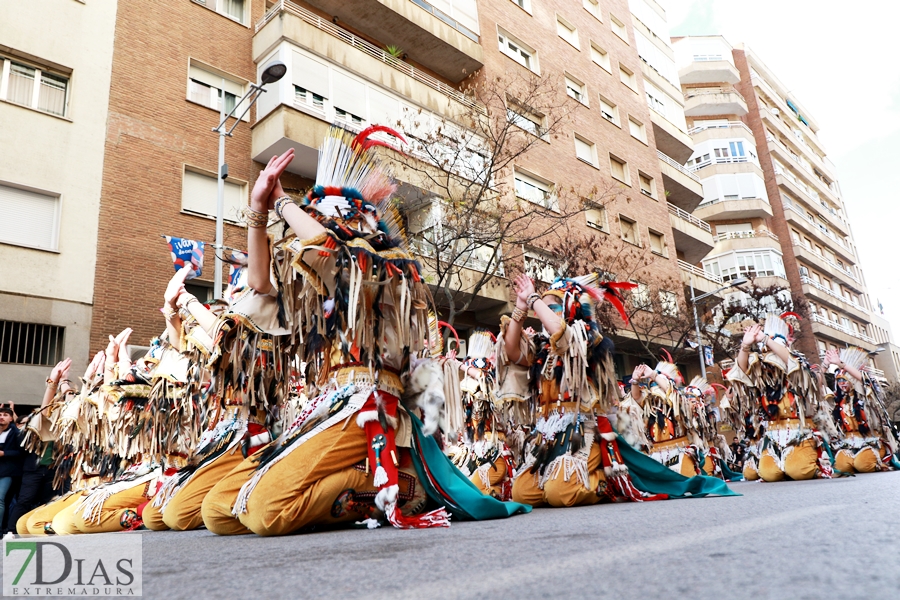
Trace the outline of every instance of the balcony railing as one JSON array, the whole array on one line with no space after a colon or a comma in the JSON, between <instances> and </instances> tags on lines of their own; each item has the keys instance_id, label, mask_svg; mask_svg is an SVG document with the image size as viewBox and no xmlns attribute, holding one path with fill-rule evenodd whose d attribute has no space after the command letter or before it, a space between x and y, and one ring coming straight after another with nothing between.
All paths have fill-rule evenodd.
<instances>
[{"instance_id":1,"label":"balcony railing","mask_svg":"<svg viewBox=\"0 0 900 600\"><path fill-rule=\"evenodd\" d=\"M849 300L845 297L831 289L815 281L809 277L801 275L801 282L807 284L824 293L836 299L861 311L865 312L864 308L856 302Z\"/></svg>"},{"instance_id":2,"label":"balcony railing","mask_svg":"<svg viewBox=\"0 0 900 600\"><path fill-rule=\"evenodd\" d=\"M811 317L812 321L818 323L825 325L848 335L869 343L871 344L875 344L875 340L871 337L865 334L859 332L851 328L846 327L839 323L826 318L818 314L812 314Z\"/></svg>"},{"instance_id":3,"label":"balcony railing","mask_svg":"<svg viewBox=\"0 0 900 600\"><path fill-rule=\"evenodd\" d=\"M832 232L819 223L816 222L803 208L792 203L785 202L783 197L782 199L784 208L793 212L812 224L821 234L837 243L852 254L855 253L851 245L847 242L837 236Z\"/></svg>"},{"instance_id":4,"label":"balcony railing","mask_svg":"<svg viewBox=\"0 0 900 600\"><path fill-rule=\"evenodd\" d=\"M730 94L734 94L744 102L744 98L735 88L693 88L687 90L684 96L685 99L689 99L694 97L707 95Z\"/></svg>"},{"instance_id":5,"label":"balcony railing","mask_svg":"<svg viewBox=\"0 0 900 600\"><path fill-rule=\"evenodd\" d=\"M710 124L705 124L701 121L699 125L695 120L695 126L688 131L689 136L709 129L728 129L730 128L743 129L752 136L752 131L746 124L741 121L729 121L726 123L718 122L710 122Z\"/></svg>"},{"instance_id":6,"label":"balcony railing","mask_svg":"<svg viewBox=\"0 0 900 600\"><path fill-rule=\"evenodd\" d=\"M706 222L698 218L678 207L668 202L668 209L670 213L702 229L707 232L712 233L711 226Z\"/></svg>"},{"instance_id":7,"label":"balcony railing","mask_svg":"<svg viewBox=\"0 0 900 600\"><path fill-rule=\"evenodd\" d=\"M850 269L843 267L832 261L826 256L815 253L814 251L803 244L794 241L793 246L804 250L812 254L816 259L820 260L841 274L846 276L858 284L862 284L859 279Z\"/></svg>"},{"instance_id":8,"label":"balcony railing","mask_svg":"<svg viewBox=\"0 0 900 600\"><path fill-rule=\"evenodd\" d=\"M704 270L684 261L679 258L678 264L681 269L693 275L713 282L720 285L724 284L722 277L709 273Z\"/></svg>"},{"instance_id":9,"label":"balcony railing","mask_svg":"<svg viewBox=\"0 0 900 600\"><path fill-rule=\"evenodd\" d=\"M765 238L764 237L770 238L778 242L779 238L769 230L759 230L719 233L714 238L716 242L732 239Z\"/></svg>"},{"instance_id":10,"label":"balcony railing","mask_svg":"<svg viewBox=\"0 0 900 600\"><path fill-rule=\"evenodd\" d=\"M699 184L700 180L697 176L685 167L658 149L657 152L659 159Z\"/></svg>"},{"instance_id":11,"label":"balcony railing","mask_svg":"<svg viewBox=\"0 0 900 600\"><path fill-rule=\"evenodd\" d=\"M482 114L486 114L485 109L476 102L472 98L398 58L369 42L358 37L328 20L288 0L278 0L256 25L255 31L257 32L281 12L287 12L299 18L310 25L341 40L351 46L447 96L461 104Z\"/></svg>"},{"instance_id":12,"label":"balcony railing","mask_svg":"<svg viewBox=\"0 0 900 600\"><path fill-rule=\"evenodd\" d=\"M712 157L708 160L696 163L687 168L694 172L713 164L721 164L744 163L751 162L748 156L729 156L727 157Z\"/></svg>"}]
</instances>

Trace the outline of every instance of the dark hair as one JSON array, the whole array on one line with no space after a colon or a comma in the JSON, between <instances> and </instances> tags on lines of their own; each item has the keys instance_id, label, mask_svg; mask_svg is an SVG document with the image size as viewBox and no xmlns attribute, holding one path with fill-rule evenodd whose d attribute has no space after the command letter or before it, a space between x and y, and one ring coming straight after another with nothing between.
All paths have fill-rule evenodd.
<instances>
[{"instance_id":1,"label":"dark hair","mask_svg":"<svg viewBox=\"0 0 900 600\"><path fill-rule=\"evenodd\" d=\"M0 413L2 413L9 414L10 416L14 416L13 410L7 407L0 407Z\"/></svg>"}]
</instances>

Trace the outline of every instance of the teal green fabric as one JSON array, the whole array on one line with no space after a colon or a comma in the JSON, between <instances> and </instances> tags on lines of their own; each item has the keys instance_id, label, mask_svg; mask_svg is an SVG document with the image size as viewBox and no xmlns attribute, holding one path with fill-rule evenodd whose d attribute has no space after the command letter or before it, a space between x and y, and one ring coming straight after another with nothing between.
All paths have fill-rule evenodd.
<instances>
[{"instance_id":1,"label":"teal green fabric","mask_svg":"<svg viewBox=\"0 0 900 600\"><path fill-rule=\"evenodd\" d=\"M446 508L456 520L484 520L506 518L515 514L531 512L532 506L512 502L503 502L482 493L449 459L440 449L435 439L423 433L421 421L414 415L410 414L413 427L413 439L412 457L419 481L432 499Z\"/></svg>"},{"instance_id":2,"label":"teal green fabric","mask_svg":"<svg viewBox=\"0 0 900 600\"><path fill-rule=\"evenodd\" d=\"M717 478L699 475L689 478L675 472L661 463L631 447L622 437L618 435L618 444L620 452L625 463L628 467L631 478L635 487L642 491L653 494L667 494L671 498L702 497L710 495L729 496L741 496L728 488L724 481Z\"/></svg>"}]
</instances>

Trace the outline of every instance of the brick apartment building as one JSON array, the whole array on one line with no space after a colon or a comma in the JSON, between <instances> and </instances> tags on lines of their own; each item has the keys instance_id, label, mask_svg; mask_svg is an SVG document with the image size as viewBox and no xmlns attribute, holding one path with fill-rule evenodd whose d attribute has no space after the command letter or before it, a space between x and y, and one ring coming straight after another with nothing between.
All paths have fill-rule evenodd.
<instances>
[{"instance_id":1,"label":"brick apartment building","mask_svg":"<svg viewBox=\"0 0 900 600\"><path fill-rule=\"evenodd\" d=\"M659 128L649 110L642 75L646 64L638 54L635 29L641 26L626 1L595 3L455 0L451 3L401 2L261 2L169 0L151 4L129 4L119 7L112 73L91 346L99 347L108 334L129 325L135 328L135 344L143 343L162 329L163 321L157 310L172 267L160 234L212 241L214 236L215 175L219 89L238 98L263 65L276 58L288 65L287 76L268 87L250 119L227 141L228 180L226 219L234 219L236 205L245 202L255 174L271 155L294 147L298 157L291 166L292 186L302 190L315 175L315 150L332 122L358 128L370 123L396 123L412 111L440 120L452 116L452 107L465 101L459 90L467 76L486 78L515 69L558 79L574 106L567 130L523 156L510 175L509 189L538 189L552 194L557 185L585 184L615 188L615 200L568 225L571 232L591 232L611 248L629 242L657 253L645 279L681 281L681 246L672 226L674 206L665 201L670 177L687 181L688 191L675 190L674 199L682 204L678 225L690 230L689 212L701 197L699 184L686 170L672 167L691 151L682 125L676 159L662 158L656 147ZM506 309L507 292L493 293L494 309L462 317L462 326L495 325L498 312ZM226 227L225 246L243 247L244 229L235 225ZM388 44L401 47L406 57L402 64L383 51ZM546 258L537 247L525 255L537 265ZM153 95L134 96L149 81L154 82ZM202 280L195 285L207 285L212 273L210 256ZM682 288L669 291L679 304L684 301ZM665 125L678 136L678 126Z\"/></svg>"},{"instance_id":2,"label":"brick apartment building","mask_svg":"<svg viewBox=\"0 0 900 600\"><path fill-rule=\"evenodd\" d=\"M226 247L245 248L245 230L236 219L258 171L272 155L294 147L297 154L285 186L302 193L315 176L316 150L331 123L357 130L370 123L402 123L411 114L433 126L467 108L463 85L514 73L558 80L560 98L572 115L559 135L544 140L519 159L507 175L506 188L526 201L544 202L559 188L577 185L615 190L608 203L567 222L570 235L591 234L610 254L630 244L654 259L640 275L640 283L657 285L659 297L643 298L658 310L671 302L683 307L691 288L705 294L727 283L705 257L726 252L720 244L740 242L745 236L728 236L727 224L736 219L773 233L762 240L783 258L784 267L775 276L806 287L783 242L791 235L780 230L762 150L750 171L759 179L759 191L744 213L717 214L706 206L708 166L690 164L701 115L709 96L684 95L674 49L669 40L664 9L654 0L311 0L160 0L150 3L124 2L102 13L95 3L67 5L65 19L89 21L93 56L107 55L107 63L56 59L60 48L0 47L4 64L42 65L58 77L69 77L67 124L53 127L94 127L63 148L80 150L71 170L93 184L70 202L64 185L40 185L39 175L19 181L0 170L0 184L16 189L46 190L65 203L55 270L69 277L32 277L31 272L46 270L47 251L25 248L10 235L0 238L0 251L10 253L8 262L33 261L0 284L3 323L65 327L65 355L72 355L82 364L114 334L126 326L135 328L132 344L139 347L163 330L162 293L174 269L161 234L214 242L217 153L220 102L229 110L269 61L279 59L288 67L286 77L271 85L226 145ZM498 313L508 311L509 290L504 287L486 291L477 311L459 316L460 333L475 325L496 326ZM27 373L19 397L38 396L51 356L0 366L0 371ZM82 313L61 320L60 311L28 312L21 308L69 294ZM553 258L540 248L524 248L525 269L541 276ZM212 296L213 250L209 245L203 276L189 285L200 297ZM634 367L628 332L621 332L618 370L622 376ZM726 110L725 124L740 121L749 111L739 91L729 88L739 110ZM751 118L742 124L748 149L763 146ZM816 339L836 342L827 312ZM527 131L540 129L540 115L518 114ZM735 53L730 79L739 84L741 59ZM62 244L71 226L88 238ZM0 111L7 110L8 90L0 87ZM60 0L44 0L46 14L61 18L51 6ZM23 128L17 133L25 145L35 129ZM52 120L36 101L30 113ZM856 261L835 249L857 276ZM390 45L402 49L400 60L385 50ZM64 167L73 156L60 156L53 160ZM833 306L839 299L828 296L821 306ZM26 20L26 15L9 15L13 23ZM737 206L723 201L714 209ZM38 159L24 152L21 161Z\"/></svg>"},{"instance_id":3,"label":"brick apartment building","mask_svg":"<svg viewBox=\"0 0 900 600\"><path fill-rule=\"evenodd\" d=\"M805 297L810 307L810 321L803 324L796 347L810 357L822 356L826 350L856 345L872 352L878 344L872 322L872 309L834 165L829 161L817 134L819 127L811 114L750 49L740 46L733 48L720 36L677 38L673 40L686 102L686 113L695 150L687 165L703 181L704 199L695 214L715 227L715 247L701 262L706 272L725 281L741 276L755 276L765 284L775 283ZM741 301L741 292L734 292L728 300Z\"/></svg>"}]
</instances>

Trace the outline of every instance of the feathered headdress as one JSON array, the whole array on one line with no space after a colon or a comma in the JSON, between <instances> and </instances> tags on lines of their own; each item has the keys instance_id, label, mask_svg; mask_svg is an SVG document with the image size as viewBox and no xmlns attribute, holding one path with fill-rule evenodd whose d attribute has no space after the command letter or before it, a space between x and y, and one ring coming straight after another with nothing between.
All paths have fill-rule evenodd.
<instances>
[{"instance_id":1,"label":"feathered headdress","mask_svg":"<svg viewBox=\"0 0 900 600\"><path fill-rule=\"evenodd\" d=\"M494 351L495 340L489 331L483 330L475 330L469 335L467 347L467 358L472 359L485 359L490 357Z\"/></svg>"},{"instance_id":2,"label":"feathered headdress","mask_svg":"<svg viewBox=\"0 0 900 600\"><path fill-rule=\"evenodd\" d=\"M844 369L839 369L834 376L837 378L852 379L846 369L848 367L859 370L867 363L868 353L863 349L856 347L840 349L840 358L845 367Z\"/></svg>"},{"instance_id":3,"label":"feathered headdress","mask_svg":"<svg viewBox=\"0 0 900 600\"><path fill-rule=\"evenodd\" d=\"M786 311L781 314L780 317L787 325L789 333L789 340L793 340L795 328L793 322L795 322L798 327L802 317L798 314L791 311Z\"/></svg>"},{"instance_id":4,"label":"feathered headdress","mask_svg":"<svg viewBox=\"0 0 900 600\"><path fill-rule=\"evenodd\" d=\"M673 381L677 384L682 384L684 380L676 365L674 363L665 361L659 361L655 369L658 372L666 376L669 380Z\"/></svg>"},{"instance_id":5,"label":"feathered headdress","mask_svg":"<svg viewBox=\"0 0 900 600\"><path fill-rule=\"evenodd\" d=\"M369 138L375 133L384 132L405 143L403 136L392 129L374 124L357 135L338 127L331 127L320 147L315 185L307 194L307 203L326 218L339 219L341 226L371 234L381 231L392 238L404 238L399 215L389 202L397 188L386 167L371 149L377 145L396 149L386 142Z\"/></svg>"},{"instance_id":6,"label":"feathered headdress","mask_svg":"<svg viewBox=\"0 0 900 600\"><path fill-rule=\"evenodd\" d=\"M709 394L714 394L714 389L703 376L695 376L686 387L684 390L698 397L703 397Z\"/></svg>"},{"instance_id":7,"label":"feathered headdress","mask_svg":"<svg viewBox=\"0 0 900 600\"><path fill-rule=\"evenodd\" d=\"M620 289L634 289L638 285L628 282L601 282L599 274L591 273L586 275L570 278L557 278L545 293L556 296L563 302L563 316L569 322L578 319L594 322L594 315L595 305L599 305L602 301L607 300L616 308L627 325L628 319Z\"/></svg>"},{"instance_id":8,"label":"feathered headdress","mask_svg":"<svg viewBox=\"0 0 900 600\"><path fill-rule=\"evenodd\" d=\"M787 347L789 343L790 328L782 317L774 313L767 313L764 328L764 333L771 339L777 340Z\"/></svg>"}]
</instances>

